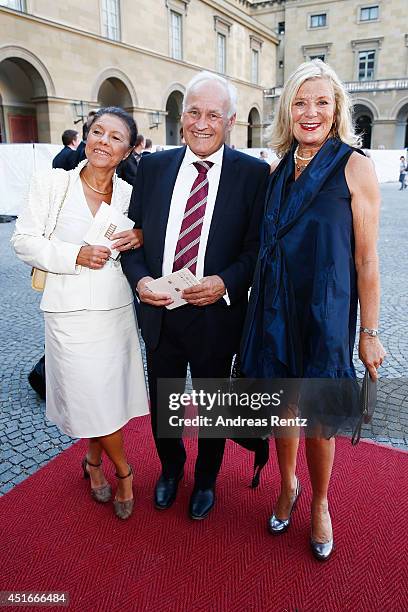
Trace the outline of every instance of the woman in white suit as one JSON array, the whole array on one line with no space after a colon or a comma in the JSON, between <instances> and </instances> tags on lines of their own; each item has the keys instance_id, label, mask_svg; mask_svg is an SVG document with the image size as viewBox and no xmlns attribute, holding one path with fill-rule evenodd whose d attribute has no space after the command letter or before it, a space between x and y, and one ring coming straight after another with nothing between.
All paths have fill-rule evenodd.
<instances>
[{"instance_id":1,"label":"woman in white suit","mask_svg":"<svg viewBox=\"0 0 408 612\"><path fill-rule=\"evenodd\" d=\"M48 272L41 307L44 312L47 401L46 414L66 435L89 439L88 451L82 463L84 477L90 479L92 497L99 502L108 502L111 498L111 488L102 471L102 456L103 450L114 464L118 480L114 506L115 514L122 519L130 518L133 508L132 470L125 455L121 429L131 418L148 413L148 407L142 360L135 318L132 292L122 271L120 262L110 258L111 251L107 247L86 245L83 239L102 201L127 215L132 187L116 176L115 171L119 163L130 154L136 141L137 131L133 118L120 108L110 107L97 112L90 127L86 148L86 159L68 173L58 168L34 177L31 183L27 205L17 221L12 243L19 258L28 264ZM123 251L140 246L141 237L135 229L113 235L112 247Z\"/></svg>"}]
</instances>

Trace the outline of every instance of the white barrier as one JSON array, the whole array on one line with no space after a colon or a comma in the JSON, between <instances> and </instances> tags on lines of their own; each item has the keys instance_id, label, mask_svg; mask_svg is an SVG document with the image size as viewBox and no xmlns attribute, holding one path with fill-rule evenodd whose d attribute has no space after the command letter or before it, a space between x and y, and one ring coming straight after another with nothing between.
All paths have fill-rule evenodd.
<instances>
[{"instance_id":1,"label":"white barrier","mask_svg":"<svg viewBox=\"0 0 408 612\"><path fill-rule=\"evenodd\" d=\"M42 144L0 144L0 214L9 215L18 215L22 207L32 173L36 170L51 168L52 160L61 149L60 145ZM368 153L374 163L377 175L380 183L398 181L399 173L399 157L406 154L404 150L370 150ZM260 151L266 151L269 164L277 157L272 150L265 148L256 148L252 149L240 149L253 157L260 157Z\"/></svg>"},{"instance_id":2,"label":"white barrier","mask_svg":"<svg viewBox=\"0 0 408 612\"><path fill-rule=\"evenodd\" d=\"M375 166L377 176L380 183L393 182L397 182L399 177L399 171L400 157L403 156L407 159L407 155L405 150L374 150L365 150L366 154L371 158ZM267 152L269 164L276 159L276 155L272 150L265 148L258 148L256 149L240 149L244 152L255 157L260 157L260 152L263 151Z\"/></svg>"},{"instance_id":3,"label":"white barrier","mask_svg":"<svg viewBox=\"0 0 408 612\"><path fill-rule=\"evenodd\" d=\"M0 214L9 215L18 215L22 207L32 173L36 170L51 168L52 160L62 147L58 145L44 144L0 144Z\"/></svg>"}]
</instances>

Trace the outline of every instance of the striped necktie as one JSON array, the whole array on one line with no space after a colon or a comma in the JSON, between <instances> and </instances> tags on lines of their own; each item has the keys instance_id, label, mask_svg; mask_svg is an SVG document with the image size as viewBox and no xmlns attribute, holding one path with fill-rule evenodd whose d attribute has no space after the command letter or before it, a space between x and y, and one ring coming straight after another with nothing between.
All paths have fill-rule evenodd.
<instances>
[{"instance_id":1,"label":"striped necktie","mask_svg":"<svg viewBox=\"0 0 408 612\"><path fill-rule=\"evenodd\" d=\"M208 181L207 172L212 166L214 162L202 161L193 163L197 170L198 174L192 186L186 205L182 223L176 247L173 268L173 272L187 267L195 275L200 239L208 195Z\"/></svg>"}]
</instances>

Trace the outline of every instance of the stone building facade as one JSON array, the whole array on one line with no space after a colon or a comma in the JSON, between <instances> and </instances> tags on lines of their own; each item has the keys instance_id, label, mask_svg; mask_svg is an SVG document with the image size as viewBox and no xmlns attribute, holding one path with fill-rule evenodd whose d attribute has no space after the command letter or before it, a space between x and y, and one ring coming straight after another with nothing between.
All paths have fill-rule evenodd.
<instances>
[{"instance_id":1,"label":"stone building facade","mask_svg":"<svg viewBox=\"0 0 408 612\"><path fill-rule=\"evenodd\" d=\"M231 136L231 143L239 147L262 146L262 128L265 123L264 92L276 84L276 51L280 40L267 24L263 24L252 15L252 3L245 0L86 0L67 0L55 2L48 0L0 0L0 142L28 142L33 141L59 143L63 130L80 126L89 109L114 104L124 107L133 114L141 132L155 143L178 144L182 100L187 82L197 71L205 69L227 75L237 87L239 96L236 126Z\"/></svg>"},{"instance_id":2,"label":"stone building facade","mask_svg":"<svg viewBox=\"0 0 408 612\"><path fill-rule=\"evenodd\" d=\"M399 149L408 146L408 0L254 0L250 14L263 23L278 36L280 41L277 53L276 86L265 94L270 103L269 113L273 115L283 82L300 63L311 58L320 57L326 61L334 68L346 85L353 98L356 123L359 130L363 132L366 147Z\"/></svg>"}]
</instances>

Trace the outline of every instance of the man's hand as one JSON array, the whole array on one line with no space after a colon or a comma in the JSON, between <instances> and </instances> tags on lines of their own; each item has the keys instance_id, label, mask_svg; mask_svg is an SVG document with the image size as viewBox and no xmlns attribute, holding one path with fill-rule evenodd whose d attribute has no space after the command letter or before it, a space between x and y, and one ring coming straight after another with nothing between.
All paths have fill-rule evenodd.
<instances>
[{"instance_id":1,"label":"man's hand","mask_svg":"<svg viewBox=\"0 0 408 612\"><path fill-rule=\"evenodd\" d=\"M145 284L155 279L147 276L142 278L138 283L136 289L139 296L140 301L147 304L159 307L166 306L173 302L172 298L168 294L156 293L152 292Z\"/></svg>"},{"instance_id":2,"label":"man's hand","mask_svg":"<svg viewBox=\"0 0 408 612\"><path fill-rule=\"evenodd\" d=\"M136 229L127 230L120 232L114 234L111 238L112 241L117 241L112 244L112 249L115 249L121 252L139 248L143 245L143 233L141 229L134 228Z\"/></svg>"},{"instance_id":3,"label":"man's hand","mask_svg":"<svg viewBox=\"0 0 408 612\"><path fill-rule=\"evenodd\" d=\"M76 260L76 264L87 267L93 269L102 269L112 252L106 247L102 246L94 246L88 245L86 246L82 246L79 252Z\"/></svg>"},{"instance_id":4,"label":"man's hand","mask_svg":"<svg viewBox=\"0 0 408 612\"><path fill-rule=\"evenodd\" d=\"M189 303L196 306L206 306L214 303L226 294L226 288L222 279L217 275L211 275L213 276L204 277L199 284L184 290L182 293L182 297Z\"/></svg>"}]
</instances>

